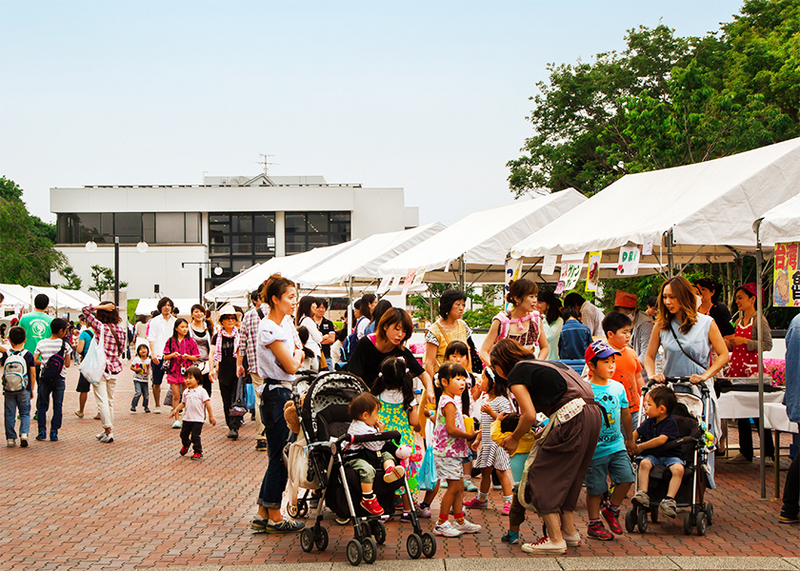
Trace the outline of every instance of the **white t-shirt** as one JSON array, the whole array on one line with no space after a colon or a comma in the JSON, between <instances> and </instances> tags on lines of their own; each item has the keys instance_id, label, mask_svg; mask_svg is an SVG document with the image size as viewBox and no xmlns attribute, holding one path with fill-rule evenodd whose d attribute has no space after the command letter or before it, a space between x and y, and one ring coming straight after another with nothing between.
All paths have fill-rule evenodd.
<instances>
[{"instance_id":1,"label":"white t-shirt","mask_svg":"<svg viewBox=\"0 0 800 571\"><path fill-rule=\"evenodd\" d=\"M43 368L51 356L61 351L63 339L52 339L48 338L38 342L35 352L39 354L40 362ZM65 343L65 348L64 357L70 355L71 351L71 347L69 343ZM65 380L66 378L67 369L65 365L60 374L61 378Z\"/></svg>"},{"instance_id":2,"label":"white t-shirt","mask_svg":"<svg viewBox=\"0 0 800 571\"><path fill-rule=\"evenodd\" d=\"M151 370L151 361L149 357L143 360L142 361L138 355L131 360L131 366L136 367L142 367L145 371L142 373L134 372L133 380L137 382L149 382Z\"/></svg>"},{"instance_id":3,"label":"white t-shirt","mask_svg":"<svg viewBox=\"0 0 800 571\"><path fill-rule=\"evenodd\" d=\"M368 318L362 316L357 323L356 328L356 337L359 341L365 334L365 332L370 322Z\"/></svg>"},{"instance_id":4,"label":"white t-shirt","mask_svg":"<svg viewBox=\"0 0 800 571\"><path fill-rule=\"evenodd\" d=\"M185 405L183 421L191 422L205 422L205 403L211 400L205 388L199 387L192 389L187 389L183 392L182 401Z\"/></svg>"},{"instance_id":5,"label":"white t-shirt","mask_svg":"<svg viewBox=\"0 0 800 571\"><path fill-rule=\"evenodd\" d=\"M383 402L390 404L402 404L404 400L404 397L402 389L386 389L379 395L379 399Z\"/></svg>"},{"instance_id":6,"label":"white t-shirt","mask_svg":"<svg viewBox=\"0 0 800 571\"><path fill-rule=\"evenodd\" d=\"M284 342L289 352L293 353L296 348L302 348L291 316L286 315L279 326L268 317L261 321L258 328L257 343L256 347L258 374L263 379L271 379L285 382L284 386L290 388L294 375L286 372L279 363L273 351L267 347L275 342Z\"/></svg>"},{"instance_id":7,"label":"white t-shirt","mask_svg":"<svg viewBox=\"0 0 800 571\"><path fill-rule=\"evenodd\" d=\"M168 320L164 320L163 315L159 315L150 320L148 330L148 341L152 343L152 354L156 356L160 360L163 356L164 352L164 348L168 338L172 336L176 319L173 315Z\"/></svg>"}]
</instances>

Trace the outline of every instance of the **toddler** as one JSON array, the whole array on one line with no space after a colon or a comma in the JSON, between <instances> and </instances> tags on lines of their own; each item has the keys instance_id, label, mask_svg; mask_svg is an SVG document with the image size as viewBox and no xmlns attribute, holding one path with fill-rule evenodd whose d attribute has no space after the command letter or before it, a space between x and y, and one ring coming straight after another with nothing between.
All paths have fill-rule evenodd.
<instances>
[{"instance_id":1,"label":"toddler","mask_svg":"<svg viewBox=\"0 0 800 571\"><path fill-rule=\"evenodd\" d=\"M149 414L149 387L151 368L151 361L149 357L149 347L145 344L140 344L137 349L137 355L131 362L130 368L134 373L133 380L134 382L135 394L132 400L130 411L135 413L140 397L142 397L144 412Z\"/></svg>"},{"instance_id":2,"label":"toddler","mask_svg":"<svg viewBox=\"0 0 800 571\"><path fill-rule=\"evenodd\" d=\"M196 461L203 458L201 438L202 429L207 413L208 421L214 427L216 424L211 407L209 394L199 385L202 381L202 372L197 366L190 366L184 373L186 388L181 397L181 402L173 410L170 416L176 419L181 411L185 411L180 434L182 445L179 453L183 456L188 452L190 443L193 447L194 452L191 458Z\"/></svg>"}]
</instances>

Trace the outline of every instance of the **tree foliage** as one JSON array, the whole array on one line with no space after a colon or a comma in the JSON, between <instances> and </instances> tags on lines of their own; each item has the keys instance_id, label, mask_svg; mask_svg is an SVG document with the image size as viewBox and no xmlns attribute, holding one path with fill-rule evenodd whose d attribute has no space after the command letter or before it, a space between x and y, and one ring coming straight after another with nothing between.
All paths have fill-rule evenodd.
<instances>
[{"instance_id":1,"label":"tree foliage","mask_svg":"<svg viewBox=\"0 0 800 571\"><path fill-rule=\"evenodd\" d=\"M115 283L113 270L99 265L91 265L91 277L93 285L88 288L88 291L93 292L97 295L98 299L101 299L106 292L114 290ZM119 282L120 290L128 286L127 282L121 282Z\"/></svg>"},{"instance_id":2,"label":"tree foliage","mask_svg":"<svg viewBox=\"0 0 800 571\"><path fill-rule=\"evenodd\" d=\"M717 32L701 38L676 36L673 30L665 26L629 30L624 51L597 54L592 63L549 65L549 81L537 84L540 93L531 98L536 104L529 118L535 131L522 148L523 156L508 162L510 190L517 196L543 188L557 190L572 187L590 196L624 175L704 161L800 136L800 7L796 0L745 0L741 13Z\"/></svg>"},{"instance_id":3,"label":"tree foliage","mask_svg":"<svg viewBox=\"0 0 800 571\"><path fill-rule=\"evenodd\" d=\"M82 279L75 273L73 268L69 265L65 265L58 271L64 279L65 283L63 286L65 289L76 290L80 290L82 286Z\"/></svg>"}]
</instances>

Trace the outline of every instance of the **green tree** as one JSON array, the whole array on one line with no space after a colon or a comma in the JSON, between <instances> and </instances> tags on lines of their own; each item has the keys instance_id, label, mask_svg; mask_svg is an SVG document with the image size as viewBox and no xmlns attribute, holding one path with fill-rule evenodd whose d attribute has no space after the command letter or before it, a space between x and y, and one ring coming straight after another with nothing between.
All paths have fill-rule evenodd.
<instances>
[{"instance_id":1,"label":"green tree","mask_svg":"<svg viewBox=\"0 0 800 571\"><path fill-rule=\"evenodd\" d=\"M81 289L82 285L82 279L75 273L73 268L69 265L65 265L58 271L65 280L64 288L72 290L77 290Z\"/></svg>"},{"instance_id":2,"label":"green tree","mask_svg":"<svg viewBox=\"0 0 800 571\"><path fill-rule=\"evenodd\" d=\"M95 293L100 300L107 291L113 291L114 287L114 273L112 269L97 265L91 265L91 277L93 284L88 290ZM120 281L119 286L120 290L128 286L127 282Z\"/></svg>"}]
</instances>

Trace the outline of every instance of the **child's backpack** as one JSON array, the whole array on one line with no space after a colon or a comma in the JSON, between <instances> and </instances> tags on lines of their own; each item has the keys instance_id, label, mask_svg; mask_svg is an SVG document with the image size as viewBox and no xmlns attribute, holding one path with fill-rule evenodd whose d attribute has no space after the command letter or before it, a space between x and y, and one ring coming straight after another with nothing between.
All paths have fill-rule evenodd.
<instances>
[{"instance_id":1,"label":"child's backpack","mask_svg":"<svg viewBox=\"0 0 800 571\"><path fill-rule=\"evenodd\" d=\"M57 353L53 354L41 368L40 375L40 379L48 381L54 381L59 379L63 370L66 350L66 342L62 338L62 347Z\"/></svg>"},{"instance_id":2,"label":"child's backpack","mask_svg":"<svg viewBox=\"0 0 800 571\"><path fill-rule=\"evenodd\" d=\"M4 390L8 392L18 392L28 387L28 365L25 359L27 351L24 349L18 352L9 351L3 366L2 377L2 385Z\"/></svg>"}]
</instances>

